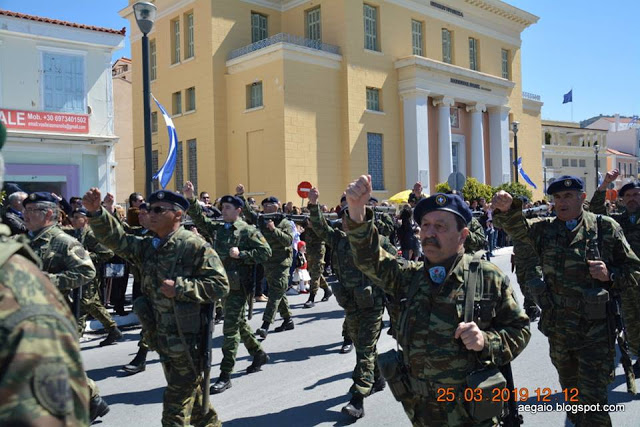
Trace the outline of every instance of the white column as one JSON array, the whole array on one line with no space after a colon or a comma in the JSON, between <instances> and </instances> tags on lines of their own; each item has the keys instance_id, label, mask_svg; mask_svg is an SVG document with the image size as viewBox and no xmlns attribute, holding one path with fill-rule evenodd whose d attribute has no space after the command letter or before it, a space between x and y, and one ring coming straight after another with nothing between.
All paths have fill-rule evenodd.
<instances>
[{"instance_id":1,"label":"white column","mask_svg":"<svg viewBox=\"0 0 640 427\"><path fill-rule=\"evenodd\" d=\"M471 113L471 140L470 144L471 148L471 176L476 179L481 183L485 184L485 166L483 121L483 113L486 109L486 105L477 103L477 104L467 107L467 111Z\"/></svg>"},{"instance_id":2,"label":"white column","mask_svg":"<svg viewBox=\"0 0 640 427\"><path fill-rule=\"evenodd\" d=\"M428 99L429 91L421 89L413 89L399 93L403 101L404 125L405 165L405 189L412 189L415 182L420 181L426 194L430 194L429 181L429 151L428 128Z\"/></svg>"},{"instance_id":3,"label":"white column","mask_svg":"<svg viewBox=\"0 0 640 427\"><path fill-rule=\"evenodd\" d=\"M438 106L438 182L446 182L449 176L453 172L452 157L452 149L451 145L452 141L451 132L450 109L454 104L453 98L447 97L443 97L433 101L434 106Z\"/></svg>"},{"instance_id":4,"label":"white column","mask_svg":"<svg viewBox=\"0 0 640 427\"><path fill-rule=\"evenodd\" d=\"M491 180L490 185L497 186L510 181L510 167L509 144L509 119L508 115L510 108L505 106L489 107L490 150Z\"/></svg>"}]
</instances>

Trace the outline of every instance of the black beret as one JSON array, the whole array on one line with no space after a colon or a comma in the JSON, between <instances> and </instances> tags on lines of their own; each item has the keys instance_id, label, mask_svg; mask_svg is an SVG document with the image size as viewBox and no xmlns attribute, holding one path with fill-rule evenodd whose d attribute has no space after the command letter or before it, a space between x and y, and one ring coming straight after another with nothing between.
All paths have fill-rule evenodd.
<instances>
[{"instance_id":1,"label":"black beret","mask_svg":"<svg viewBox=\"0 0 640 427\"><path fill-rule=\"evenodd\" d=\"M32 203L40 203L44 202L58 204L58 199L54 197L51 193L47 192L33 192L28 197L23 200L23 206Z\"/></svg>"},{"instance_id":2,"label":"black beret","mask_svg":"<svg viewBox=\"0 0 640 427\"><path fill-rule=\"evenodd\" d=\"M72 216L77 213L82 215L87 216L88 212L85 208L77 208L72 211Z\"/></svg>"},{"instance_id":3,"label":"black beret","mask_svg":"<svg viewBox=\"0 0 640 427\"><path fill-rule=\"evenodd\" d=\"M377 203L379 202L377 198L373 197L370 197L369 202L369 203L373 202Z\"/></svg>"},{"instance_id":4,"label":"black beret","mask_svg":"<svg viewBox=\"0 0 640 427\"><path fill-rule=\"evenodd\" d=\"M414 209L414 220L420 225L422 217L427 213L440 210L450 212L462 218L467 225L472 219L472 213L469 207L463 199L458 194L447 194L439 193L420 200Z\"/></svg>"},{"instance_id":5,"label":"black beret","mask_svg":"<svg viewBox=\"0 0 640 427\"><path fill-rule=\"evenodd\" d=\"M628 183L621 187L619 191L619 195L620 197L624 196L625 192L632 189L636 188L640 188L640 182L638 181L633 181Z\"/></svg>"},{"instance_id":6,"label":"black beret","mask_svg":"<svg viewBox=\"0 0 640 427\"><path fill-rule=\"evenodd\" d=\"M261 205L268 204L274 203L272 204L278 204L279 202L279 201L276 197L272 196L270 196L262 200Z\"/></svg>"},{"instance_id":7,"label":"black beret","mask_svg":"<svg viewBox=\"0 0 640 427\"><path fill-rule=\"evenodd\" d=\"M181 195L177 193L171 191L165 190L160 190L151 194L147 202L150 205L154 203L160 202L164 202L173 204L177 206L186 211L189 207L189 203L187 199Z\"/></svg>"},{"instance_id":8,"label":"black beret","mask_svg":"<svg viewBox=\"0 0 640 427\"><path fill-rule=\"evenodd\" d=\"M4 186L4 190L7 195L14 194L12 193L19 192L23 192L23 190L15 183L5 183Z\"/></svg>"},{"instance_id":9,"label":"black beret","mask_svg":"<svg viewBox=\"0 0 640 427\"><path fill-rule=\"evenodd\" d=\"M220 203L228 203L233 205L237 208L241 208L245 205L244 204L241 198L235 196L229 195L225 195L220 199Z\"/></svg>"},{"instance_id":10,"label":"black beret","mask_svg":"<svg viewBox=\"0 0 640 427\"><path fill-rule=\"evenodd\" d=\"M572 190L577 191L583 191L584 187L582 179L574 176L565 175L557 178L548 186L547 190L547 194L551 195L557 192L562 191L568 191Z\"/></svg>"}]
</instances>

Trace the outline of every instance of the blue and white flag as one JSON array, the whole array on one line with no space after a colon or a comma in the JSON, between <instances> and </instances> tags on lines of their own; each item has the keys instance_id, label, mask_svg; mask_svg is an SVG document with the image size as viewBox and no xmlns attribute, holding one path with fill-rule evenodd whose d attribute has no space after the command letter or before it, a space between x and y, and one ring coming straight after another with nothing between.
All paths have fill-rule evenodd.
<instances>
[{"instance_id":1,"label":"blue and white flag","mask_svg":"<svg viewBox=\"0 0 640 427\"><path fill-rule=\"evenodd\" d=\"M629 129L630 128L634 125L638 124L639 118L639 116L637 115L633 115L635 116L632 116L631 120L628 125Z\"/></svg>"},{"instance_id":2,"label":"blue and white flag","mask_svg":"<svg viewBox=\"0 0 640 427\"><path fill-rule=\"evenodd\" d=\"M518 171L525 181L535 189L537 189L537 187L530 178L525 172L522 167L522 157L519 157L516 166Z\"/></svg>"},{"instance_id":3,"label":"blue and white flag","mask_svg":"<svg viewBox=\"0 0 640 427\"><path fill-rule=\"evenodd\" d=\"M572 102L572 90L569 91L569 92L563 95L563 104L567 103Z\"/></svg>"},{"instance_id":4,"label":"blue and white flag","mask_svg":"<svg viewBox=\"0 0 640 427\"><path fill-rule=\"evenodd\" d=\"M153 95L152 96L154 100L161 112L168 130L169 140L169 152L166 161L153 177L153 179L158 179L163 189L167 186L173 174L175 168L177 156L177 145L178 141L176 129L171 118L163 107Z\"/></svg>"}]
</instances>

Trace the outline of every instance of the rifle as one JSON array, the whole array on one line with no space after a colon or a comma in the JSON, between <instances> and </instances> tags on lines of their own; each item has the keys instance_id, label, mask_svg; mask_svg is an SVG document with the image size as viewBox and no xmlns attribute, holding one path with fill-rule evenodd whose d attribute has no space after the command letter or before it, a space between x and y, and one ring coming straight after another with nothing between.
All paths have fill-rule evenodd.
<instances>
[{"instance_id":1,"label":"rifle","mask_svg":"<svg viewBox=\"0 0 640 427\"><path fill-rule=\"evenodd\" d=\"M549 209L549 205L541 205L541 206L525 209L522 210L523 215L528 218L535 216L543 215L547 213Z\"/></svg>"},{"instance_id":2,"label":"rifle","mask_svg":"<svg viewBox=\"0 0 640 427\"><path fill-rule=\"evenodd\" d=\"M265 221L272 221L277 224L285 218L290 220L296 223L301 223L310 218L309 214L303 214L297 215L291 214L287 214L280 212L276 212L272 213L257 213L257 225L262 226ZM338 219L338 214L328 212L323 214L327 220Z\"/></svg>"},{"instance_id":3,"label":"rifle","mask_svg":"<svg viewBox=\"0 0 640 427\"><path fill-rule=\"evenodd\" d=\"M626 328L620 305L620 296L612 293L612 297L607 304L607 318L609 329L610 347L614 347L617 342L621 355L621 360L625 374L628 392L634 396L637 392L637 388L635 382L635 376L629 352L629 347L626 335ZM591 256L587 255L587 259L592 259L601 260L600 256L603 242L602 229L602 215L597 215L597 246L593 248ZM611 342L611 337L616 342Z\"/></svg>"},{"instance_id":4,"label":"rifle","mask_svg":"<svg viewBox=\"0 0 640 427\"><path fill-rule=\"evenodd\" d=\"M202 383L203 413L207 413L209 410L210 401L209 400L210 374L212 357L212 335L214 327L214 321L215 303L201 305L200 315L201 314L202 329L200 346L202 354L201 357L201 369L203 373Z\"/></svg>"},{"instance_id":5,"label":"rifle","mask_svg":"<svg viewBox=\"0 0 640 427\"><path fill-rule=\"evenodd\" d=\"M507 363L499 368L500 371L506 379L506 386L512 393L512 397L509 399L507 404L508 410L507 414L502 416L500 425L506 427L515 427L523 424L523 417L519 414L518 409L517 397L514 393L515 387L511 365L511 363Z\"/></svg>"}]
</instances>

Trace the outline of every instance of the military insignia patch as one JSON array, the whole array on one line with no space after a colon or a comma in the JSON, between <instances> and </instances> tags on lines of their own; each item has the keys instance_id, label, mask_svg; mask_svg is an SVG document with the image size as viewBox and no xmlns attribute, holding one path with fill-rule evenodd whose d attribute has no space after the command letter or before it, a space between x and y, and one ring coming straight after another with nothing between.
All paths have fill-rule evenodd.
<instances>
[{"instance_id":1,"label":"military insignia patch","mask_svg":"<svg viewBox=\"0 0 640 427\"><path fill-rule=\"evenodd\" d=\"M442 266L437 266L430 268L428 271L431 279L434 283L438 284L442 284L444 281L446 277L446 269Z\"/></svg>"},{"instance_id":2,"label":"military insignia patch","mask_svg":"<svg viewBox=\"0 0 640 427\"><path fill-rule=\"evenodd\" d=\"M85 249L81 246L77 246L73 251L73 254L80 259L84 259L87 257L87 253Z\"/></svg>"},{"instance_id":3,"label":"military insignia patch","mask_svg":"<svg viewBox=\"0 0 640 427\"><path fill-rule=\"evenodd\" d=\"M447 204L447 199L445 195L437 195L435 199L436 204L440 206L443 206Z\"/></svg>"},{"instance_id":4,"label":"military insignia patch","mask_svg":"<svg viewBox=\"0 0 640 427\"><path fill-rule=\"evenodd\" d=\"M70 414L72 410L73 398L69 380L69 374L65 365L61 363L55 363L51 362L42 364L36 367L34 371L33 382L33 390L39 404L55 416L62 417Z\"/></svg>"},{"instance_id":5,"label":"military insignia patch","mask_svg":"<svg viewBox=\"0 0 640 427\"><path fill-rule=\"evenodd\" d=\"M566 187L570 187L572 184L572 180L568 179L564 181L565 188Z\"/></svg>"},{"instance_id":6,"label":"military insignia patch","mask_svg":"<svg viewBox=\"0 0 640 427\"><path fill-rule=\"evenodd\" d=\"M157 194L157 198L161 200L164 199L165 195L165 193L164 192L160 192Z\"/></svg>"}]
</instances>

